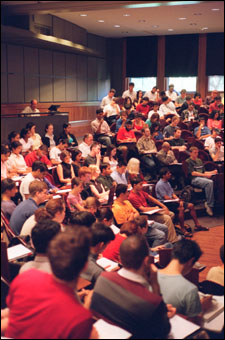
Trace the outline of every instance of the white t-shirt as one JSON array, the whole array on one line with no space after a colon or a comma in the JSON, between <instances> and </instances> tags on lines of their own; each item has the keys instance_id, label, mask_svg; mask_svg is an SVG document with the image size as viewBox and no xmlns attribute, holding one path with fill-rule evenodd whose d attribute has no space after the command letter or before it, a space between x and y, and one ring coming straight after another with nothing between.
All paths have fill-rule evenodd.
<instances>
[{"instance_id":1,"label":"white t-shirt","mask_svg":"<svg viewBox=\"0 0 225 340\"><path fill-rule=\"evenodd\" d=\"M29 185L32 181L36 180L40 180L38 178L34 178L32 174L32 172L31 172L27 174L23 179L20 186L20 193L22 196L23 200L26 200L25 195L29 194Z\"/></svg>"},{"instance_id":2,"label":"white t-shirt","mask_svg":"<svg viewBox=\"0 0 225 340\"><path fill-rule=\"evenodd\" d=\"M18 155L12 152L8 160L7 161L7 167L9 171L14 167L18 170L24 172L26 171L27 167L24 157L20 154Z\"/></svg>"},{"instance_id":3,"label":"white t-shirt","mask_svg":"<svg viewBox=\"0 0 225 340\"><path fill-rule=\"evenodd\" d=\"M150 101L156 101L157 97L157 92L153 93L151 91L147 91L147 93L146 91L143 97L148 97Z\"/></svg>"},{"instance_id":4,"label":"white t-shirt","mask_svg":"<svg viewBox=\"0 0 225 340\"><path fill-rule=\"evenodd\" d=\"M156 112L153 110L151 110L148 114L148 118L150 121L151 116L155 113L159 114L160 118L164 116L164 114L160 111L159 110Z\"/></svg>"},{"instance_id":5,"label":"white t-shirt","mask_svg":"<svg viewBox=\"0 0 225 340\"><path fill-rule=\"evenodd\" d=\"M54 147L51 149L49 154L50 160L53 159L58 162L61 162L60 155L62 151L60 150L59 149L59 148L55 146L56 147Z\"/></svg>"},{"instance_id":6,"label":"white t-shirt","mask_svg":"<svg viewBox=\"0 0 225 340\"><path fill-rule=\"evenodd\" d=\"M35 110L31 110L33 109L29 106L25 107L25 109L21 112L24 113L28 113L26 114L31 113L40 113L39 109L36 108Z\"/></svg>"},{"instance_id":7,"label":"white t-shirt","mask_svg":"<svg viewBox=\"0 0 225 340\"><path fill-rule=\"evenodd\" d=\"M210 136L206 138L205 141L204 146L209 148L209 150L214 147L215 147L215 139L212 137Z\"/></svg>"},{"instance_id":8,"label":"white t-shirt","mask_svg":"<svg viewBox=\"0 0 225 340\"><path fill-rule=\"evenodd\" d=\"M33 145L33 140L32 138L28 138L28 140L26 143L25 141L22 137L19 141L22 145L22 153L28 152Z\"/></svg>"},{"instance_id":9,"label":"white t-shirt","mask_svg":"<svg viewBox=\"0 0 225 340\"><path fill-rule=\"evenodd\" d=\"M25 236L27 235L31 236L31 232L36 223L35 216L36 215L31 215L24 223L21 230L20 234L21 236Z\"/></svg>"},{"instance_id":10,"label":"white t-shirt","mask_svg":"<svg viewBox=\"0 0 225 340\"><path fill-rule=\"evenodd\" d=\"M107 117L114 116L114 115L118 115L120 111L119 105L117 104L114 106L113 106L110 104L109 104L105 106L103 110L104 113L107 113Z\"/></svg>"},{"instance_id":11,"label":"white t-shirt","mask_svg":"<svg viewBox=\"0 0 225 340\"><path fill-rule=\"evenodd\" d=\"M176 113L175 105L171 102L167 103L169 104L161 104L159 108L159 110L162 114L166 115L166 114L170 113L174 114L178 116L177 111Z\"/></svg>"},{"instance_id":12,"label":"white t-shirt","mask_svg":"<svg viewBox=\"0 0 225 340\"><path fill-rule=\"evenodd\" d=\"M102 99L101 106L100 104L101 108L105 109L104 108L104 107L112 102L112 99L115 97L111 98L107 95L108 96L106 96Z\"/></svg>"},{"instance_id":13,"label":"white t-shirt","mask_svg":"<svg viewBox=\"0 0 225 340\"><path fill-rule=\"evenodd\" d=\"M90 153L90 146L89 146L84 142L82 142L78 147L78 148L82 153L82 157L86 158Z\"/></svg>"},{"instance_id":14,"label":"white t-shirt","mask_svg":"<svg viewBox=\"0 0 225 340\"><path fill-rule=\"evenodd\" d=\"M176 92L174 91L171 93L170 91L166 91L166 96L167 96L173 101L175 101L177 97L178 97Z\"/></svg>"},{"instance_id":15,"label":"white t-shirt","mask_svg":"<svg viewBox=\"0 0 225 340\"><path fill-rule=\"evenodd\" d=\"M131 98L132 102L136 99L137 94L136 91L129 92L131 91L127 90L123 92L122 97L122 98L129 97Z\"/></svg>"}]
</instances>

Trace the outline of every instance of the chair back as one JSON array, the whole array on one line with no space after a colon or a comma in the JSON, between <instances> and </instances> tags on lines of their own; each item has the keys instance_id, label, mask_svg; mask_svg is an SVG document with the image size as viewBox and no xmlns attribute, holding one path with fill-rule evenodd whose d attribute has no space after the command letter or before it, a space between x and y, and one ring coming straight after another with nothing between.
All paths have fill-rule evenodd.
<instances>
[{"instance_id":1,"label":"chair back","mask_svg":"<svg viewBox=\"0 0 225 340\"><path fill-rule=\"evenodd\" d=\"M210 171L217 170L219 171L219 166L215 163L211 161L208 161L204 163L204 167L206 171Z\"/></svg>"},{"instance_id":2,"label":"chair back","mask_svg":"<svg viewBox=\"0 0 225 340\"><path fill-rule=\"evenodd\" d=\"M159 253L159 263L160 267L164 268L165 267L168 265L171 259L172 253L172 248L163 248L158 251Z\"/></svg>"},{"instance_id":3,"label":"chair back","mask_svg":"<svg viewBox=\"0 0 225 340\"><path fill-rule=\"evenodd\" d=\"M179 121L178 126L183 130L188 130L188 125L185 123L181 121Z\"/></svg>"},{"instance_id":4,"label":"chair back","mask_svg":"<svg viewBox=\"0 0 225 340\"><path fill-rule=\"evenodd\" d=\"M203 150L199 150L198 154L198 158L200 158L203 162L210 161L210 157L208 153L207 152Z\"/></svg>"},{"instance_id":5,"label":"chair back","mask_svg":"<svg viewBox=\"0 0 225 340\"><path fill-rule=\"evenodd\" d=\"M212 281L206 280L205 281L199 282L199 291L200 291L205 294L209 294L221 296L224 295L224 286L222 286L219 284Z\"/></svg>"},{"instance_id":6,"label":"chair back","mask_svg":"<svg viewBox=\"0 0 225 340\"><path fill-rule=\"evenodd\" d=\"M192 146L195 146L199 148L197 149L204 150L204 143L202 141L195 139L193 143L192 142Z\"/></svg>"},{"instance_id":7,"label":"chair back","mask_svg":"<svg viewBox=\"0 0 225 340\"><path fill-rule=\"evenodd\" d=\"M173 150L172 148L172 150L174 154L176 159L179 160L179 149L174 148Z\"/></svg>"},{"instance_id":8,"label":"chair back","mask_svg":"<svg viewBox=\"0 0 225 340\"><path fill-rule=\"evenodd\" d=\"M136 131L135 132L134 131L135 135L137 142L142 136L143 135L141 131Z\"/></svg>"},{"instance_id":9,"label":"chair back","mask_svg":"<svg viewBox=\"0 0 225 340\"><path fill-rule=\"evenodd\" d=\"M201 113L207 113L208 115L209 112L207 108L201 106L199 109L198 113L200 114Z\"/></svg>"},{"instance_id":10,"label":"chair back","mask_svg":"<svg viewBox=\"0 0 225 340\"><path fill-rule=\"evenodd\" d=\"M184 160L182 163L182 168L185 178L188 179L188 163Z\"/></svg>"},{"instance_id":11,"label":"chair back","mask_svg":"<svg viewBox=\"0 0 225 340\"><path fill-rule=\"evenodd\" d=\"M182 138L186 141L188 141L187 137L188 138L189 137L193 137L193 133L191 131L187 130L182 130L181 137Z\"/></svg>"},{"instance_id":12,"label":"chair back","mask_svg":"<svg viewBox=\"0 0 225 340\"><path fill-rule=\"evenodd\" d=\"M208 117L209 119L209 114L207 113L200 113L199 116L199 118L204 118L207 123Z\"/></svg>"},{"instance_id":13,"label":"chair back","mask_svg":"<svg viewBox=\"0 0 225 340\"><path fill-rule=\"evenodd\" d=\"M159 141L155 140L155 144L158 152L159 151L160 151L162 147L163 141Z\"/></svg>"},{"instance_id":14,"label":"chair back","mask_svg":"<svg viewBox=\"0 0 225 340\"><path fill-rule=\"evenodd\" d=\"M58 167L52 169L52 175L56 186L58 187L62 185L59 180L57 172L57 168Z\"/></svg>"},{"instance_id":15,"label":"chair back","mask_svg":"<svg viewBox=\"0 0 225 340\"><path fill-rule=\"evenodd\" d=\"M188 157L189 159L189 155L187 151L179 151L179 155L178 162L181 163L187 159Z\"/></svg>"},{"instance_id":16,"label":"chair back","mask_svg":"<svg viewBox=\"0 0 225 340\"><path fill-rule=\"evenodd\" d=\"M107 205L112 206L114 200L114 196L116 188L114 185L110 190L109 192L109 196L108 200Z\"/></svg>"},{"instance_id":17,"label":"chair back","mask_svg":"<svg viewBox=\"0 0 225 340\"><path fill-rule=\"evenodd\" d=\"M110 129L111 132L114 133L116 129L116 122L115 122L111 124Z\"/></svg>"},{"instance_id":18,"label":"chair back","mask_svg":"<svg viewBox=\"0 0 225 340\"><path fill-rule=\"evenodd\" d=\"M190 272L186 275L184 277L192 283L198 287L199 279L199 270L195 268L192 268Z\"/></svg>"}]
</instances>

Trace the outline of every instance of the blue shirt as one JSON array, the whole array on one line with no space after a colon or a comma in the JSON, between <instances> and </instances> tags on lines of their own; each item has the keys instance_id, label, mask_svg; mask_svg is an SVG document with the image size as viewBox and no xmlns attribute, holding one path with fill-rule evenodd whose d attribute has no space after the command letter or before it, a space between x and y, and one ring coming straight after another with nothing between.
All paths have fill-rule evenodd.
<instances>
[{"instance_id":1,"label":"blue shirt","mask_svg":"<svg viewBox=\"0 0 225 340\"><path fill-rule=\"evenodd\" d=\"M164 196L169 196L171 199L174 192L169 182L167 180L166 182L161 179L157 182L155 190L157 198L161 201L165 200L164 199Z\"/></svg>"},{"instance_id":2,"label":"blue shirt","mask_svg":"<svg viewBox=\"0 0 225 340\"><path fill-rule=\"evenodd\" d=\"M211 136L211 132L210 129L206 126L204 126L201 130L201 135L199 136L202 136L210 134ZM199 127L196 127L194 130L194 134L196 137L197 132L199 129Z\"/></svg>"},{"instance_id":3,"label":"blue shirt","mask_svg":"<svg viewBox=\"0 0 225 340\"><path fill-rule=\"evenodd\" d=\"M116 128L115 132L119 132L118 131L122 124L122 120L120 117L116 122Z\"/></svg>"},{"instance_id":4,"label":"blue shirt","mask_svg":"<svg viewBox=\"0 0 225 340\"><path fill-rule=\"evenodd\" d=\"M122 175L115 170L115 171L112 172L110 176L112 177L114 181L116 181L117 184L123 184L128 185L127 177L127 173L123 173Z\"/></svg>"},{"instance_id":5,"label":"blue shirt","mask_svg":"<svg viewBox=\"0 0 225 340\"><path fill-rule=\"evenodd\" d=\"M24 223L30 216L34 214L34 212L38 209L38 205L36 203L32 198L28 198L27 200L23 201L16 207L11 216L10 221L9 223L11 228L15 233L17 235L19 235L21 230Z\"/></svg>"}]
</instances>

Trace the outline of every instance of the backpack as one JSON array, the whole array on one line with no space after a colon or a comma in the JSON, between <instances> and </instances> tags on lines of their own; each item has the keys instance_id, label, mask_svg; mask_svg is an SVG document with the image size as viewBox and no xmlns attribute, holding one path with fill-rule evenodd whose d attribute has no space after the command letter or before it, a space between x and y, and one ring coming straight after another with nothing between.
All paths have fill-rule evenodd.
<instances>
[{"instance_id":1,"label":"backpack","mask_svg":"<svg viewBox=\"0 0 225 340\"><path fill-rule=\"evenodd\" d=\"M190 185L186 185L188 186L185 186L183 190L181 192L179 196L183 201L188 203L193 201L194 195L194 191L192 186Z\"/></svg>"}]
</instances>

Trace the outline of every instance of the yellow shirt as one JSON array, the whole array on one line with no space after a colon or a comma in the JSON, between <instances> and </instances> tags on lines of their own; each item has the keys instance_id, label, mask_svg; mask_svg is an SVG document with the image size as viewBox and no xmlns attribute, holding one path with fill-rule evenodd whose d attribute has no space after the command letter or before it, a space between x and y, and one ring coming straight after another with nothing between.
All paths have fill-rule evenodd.
<instances>
[{"instance_id":1,"label":"yellow shirt","mask_svg":"<svg viewBox=\"0 0 225 340\"><path fill-rule=\"evenodd\" d=\"M131 213L138 213L138 212L132 205L128 200L126 200L122 203L118 202L119 201L115 200L112 206L112 208L113 214L118 224L122 224L128 221Z\"/></svg>"},{"instance_id":2,"label":"yellow shirt","mask_svg":"<svg viewBox=\"0 0 225 340\"><path fill-rule=\"evenodd\" d=\"M207 275L207 280L212 281L221 285L224 286L224 270L222 270L222 268L218 266L219 267L212 267L209 271Z\"/></svg>"}]
</instances>

